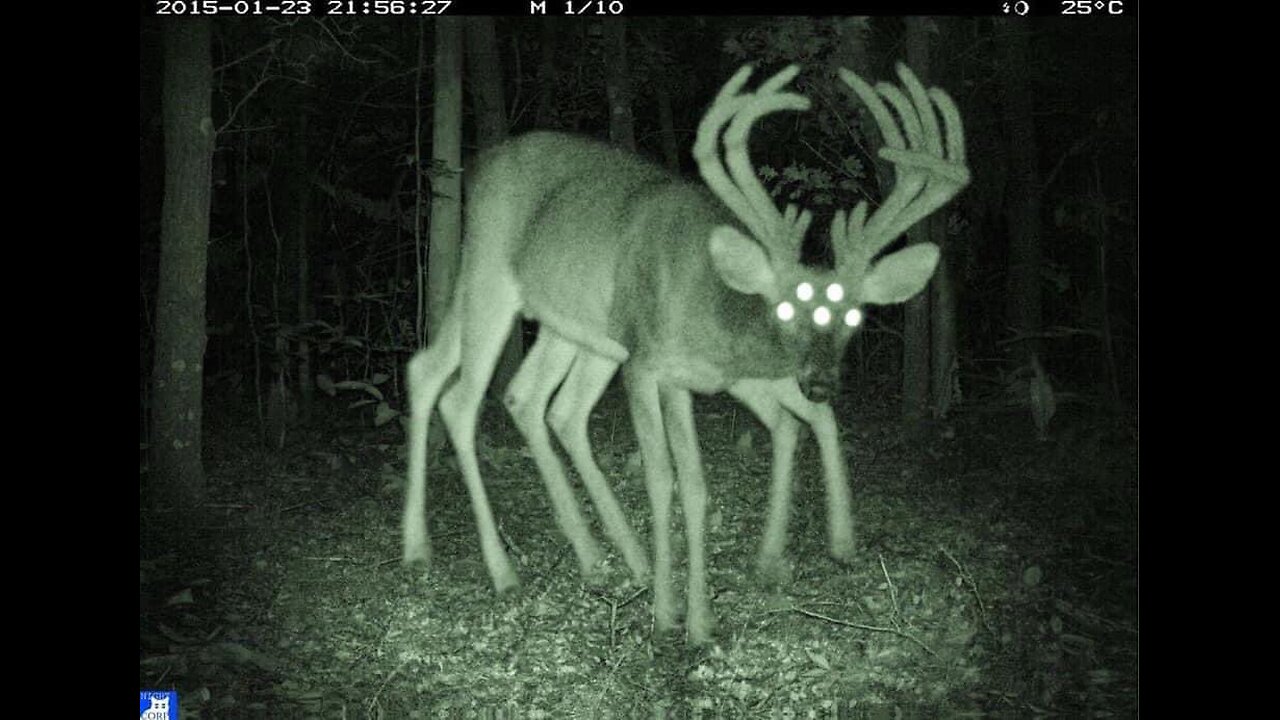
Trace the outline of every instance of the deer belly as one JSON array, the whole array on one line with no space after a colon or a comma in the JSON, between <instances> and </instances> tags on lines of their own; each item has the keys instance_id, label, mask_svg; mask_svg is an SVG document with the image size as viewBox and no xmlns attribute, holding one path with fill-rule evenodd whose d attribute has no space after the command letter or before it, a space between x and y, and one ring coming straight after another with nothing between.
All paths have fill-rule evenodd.
<instances>
[{"instance_id":1,"label":"deer belly","mask_svg":"<svg viewBox=\"0 0 1280 720\"><path fill-rule=\"evenodd\" d=\"M616 362L625 362L630 354L615 338L610 326L613 286L611 274L600 272L594 273L575 268L575 263L567 262L555 267L553 263L534 260L516 267L525 316L551 328L564 337Z\"/></svg>"},{"instance_id":2,"label":"deer belly","mask_svg":"<svg viewBox=\"0 0 1280 720\"><path fill-rule=\"evenodd\" d=\"M642 366L645 371L658 375L660 384L684 388L702 394L715 394L728 388L729 378L715 364L701 360L675 356L665 358L639 359L633 360Z\"/></svg>"}]
</instances>

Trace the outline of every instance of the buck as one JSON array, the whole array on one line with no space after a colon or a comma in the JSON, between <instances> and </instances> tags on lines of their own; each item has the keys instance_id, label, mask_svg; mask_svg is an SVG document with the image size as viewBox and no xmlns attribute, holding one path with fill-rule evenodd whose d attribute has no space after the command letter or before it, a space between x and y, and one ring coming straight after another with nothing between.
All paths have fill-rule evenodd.
<instances>
[{"instance_id":1,"label":"buck","mask_svg":"<svg viewBox=\"0 0 1280 720\"><path fill-rule=\"evenodd\" d=\"M428 418L437 400L472 501L487 569L497 591L518 583L498 536L475 456L474 433L482 398L514 320L520 313L541 323L538 339L507 390L505 403L528 442L550 495L558 524L573 545L583 571L590 573L602 556L576 503L547 433L549 422L586 485L607 533L637 578L648 573L647 559L592 455L585 431L590 410L622 363L631 412L643 456L653 521L655 626L662 631L676 626L669 532L674 476L678 474L688 554L687 629L690 643L709 640L713 619L707 595L703 546L706 492L691 406L691 392L729 392L759 416L774 437L774 461L768 522L757 564L776 574L785 544L792 458L799 419L813 426L822 453L828 496L828 529L832 555L847 560L855 553L848 485L833 413L826 402L834 393L845 346L862 319L863 307L904 302L926 286L939 259L938 247L921 243L877 259L877 254L920 219L942 206L969 182L959 112L943 90L925 90L905 66L898 69L906 92L886 83L873 88L848 70L840 75L870 110L887 145L879 154L897 169L894 189L870 218L864 201L850 213L837 212L830 230L837 261L834 271L805 267L798 250L812 216L791 206L779 213L752 170L745 143L751 126L766 113L808 109L808 99L782 89L799 71L793 65L768 80L754 93L740 93L752 70L745 66L725 85L699 125L694 154L706 187L696 186L619 149L554 132L529 134L493 149L482 160L467 201L467 246L451 307L432 344L415 356L408 369L412 407L408 483L402 529L405 562L430 561L425 523L425 453ZM904 125L900 131L883 100L893 105Z\"/></svg>"}]
</instances>

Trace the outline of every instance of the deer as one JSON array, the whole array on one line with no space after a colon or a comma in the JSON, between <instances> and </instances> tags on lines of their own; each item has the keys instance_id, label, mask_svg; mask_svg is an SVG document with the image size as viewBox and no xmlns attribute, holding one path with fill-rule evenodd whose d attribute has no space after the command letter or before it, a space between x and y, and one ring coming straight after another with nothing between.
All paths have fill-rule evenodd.
<instances>
[{"instance_id":1,"label":"deer","mask_svg":"<svg viewBox=\"0 0 1280 720\"><path fill-rule=\"evenodd\" d=\"M885 82L874 88L846 69L840 76L872 112L886 143L880 154L898 170L894 190L868 219L866 201L833 219L830 236L838 258L834 272L801 265L798 248L811 220L810 212L778 212L751 167L745 142L753 122L772 111L808 109L808 99L781 90L799 71L789 66L751 93L740 94L752 70L746 65L728 81L701 121L693 153L706 186L699 186L608 145L560 134L534 132L494 149L477 175L468 205L468 242L455 296L435 341L409 361L411 404L409 478L402 526L405 562L430 560L425 523L425 434L431 410L438 402L472 501L487 569L497 591L519 582L499 540L474 455L475 425L483 395L512 322L520 313L541 323L538 338L503 399L533 451L562 531L569 537L585 570L599 555L546 433L549 422L580 474L609 536L637 577L647 573L647 561L593 458L585 435L589 412L622 365L633 423L641 446L653 522L655 627L668 631L676 621L669 535L673 480L678 473L688 550L687 633L692 645L708 641L713 623L706 589L703 544L706 492L691 409L691 392L728 392L760 417L775 440L769 518L757 565L776 570L784 550L792 459L800 419L811 425L821 448L827 485L829 542L836 559L851 559L854 551L847 473L830 404L845 346L863 318L863 306L904 302L926 286L939 259L938 247L921 243L877 259L877 254L920 219L942 206L969 182L958 110L943 90L926 91L904 65L898 70L909 95ZM881 99L887 99L901 117L907 141Z\"/></svg>"}]
</instances>

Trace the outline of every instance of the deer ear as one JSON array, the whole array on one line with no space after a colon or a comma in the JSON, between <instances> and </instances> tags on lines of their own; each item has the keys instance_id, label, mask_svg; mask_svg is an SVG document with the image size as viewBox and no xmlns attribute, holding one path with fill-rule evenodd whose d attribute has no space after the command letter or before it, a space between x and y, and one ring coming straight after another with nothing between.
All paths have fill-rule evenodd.
<instances>
[{"instance_id":1,"label":"deer ear","mask_svg":"<svg viewBox=\"0 0 1280 720\"><path fill-rule=\"evenodd\" d=\"M940 257L939 247L931 243L919 243L882 258L863 279L861 294L862 303L887 305L905 302L924 289L934 272Z\"/></svg>"},{"instance_id":2,"label":"deer ear","mask_svg":"<svg viewBox=\"0 0 1280 720\"><path fill-rule=\"evenodd\" d=\"M717 226L711 232L708 243L713 265L723 282L735 291L746 294L766 295L775 289L777 281L776 276L767 256L760 245L730 226Z\"/></svg>"}]
</instances>

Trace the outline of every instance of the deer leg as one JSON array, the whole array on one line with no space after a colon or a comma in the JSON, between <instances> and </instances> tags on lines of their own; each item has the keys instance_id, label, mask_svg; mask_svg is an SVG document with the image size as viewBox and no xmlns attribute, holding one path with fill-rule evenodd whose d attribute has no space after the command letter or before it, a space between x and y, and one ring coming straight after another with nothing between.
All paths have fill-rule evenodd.
<instances>
[{"instance_id":1,"label":"deer leg","mask_svg":"<svg viewBox=\"0 0 1280 720\"><path fill-rule=\"evenodd\" d=\"M652 516L651 530L654 548L653 595L655 629L659 632L669 631L676 626L675 602L672 582L671 531L671 504L674 481L657 382L653 375L629 368L624 374L633 424L644 464L646 483Z\"/></svg>"},{"instance_id":2,"label":"deer leg","mask_svg":"<svg viewBox=\"0 0 1280 720\"><path fill-rule=\"evenodd\" d=\"M538 338L504 394L504 403L530 448L551 499L555 517L561 532L570 540L577 556L581 572L585 578L592 579L597 575L603 555L600 547L590 532L589 524L581 512L566 475L564 467L551 444L547 426L546 413L552 394L569 372L579 351L578 347L562 339L544 326L539 331Z\"/></svg>"},{"instance_id":3,"label":"deer leg","mask_svg":"<svg viewBox=\"0 0 1280 720\"><path fill-rule=\"evenodd\" d=\"M705 525L707 501L707 490L692 411L692 395L686 388L664 387L661 393L668 440L675 460L687 545L687 639L690 645L703 645L711 640L715 619L711 610L706 577L705 538Z\"/></svg>"},{"instance_id":4,"label":"deer leg","mask_svg":"<svg viewBox=\"0 0 1280 720\"><path fill-rule=\"evenodd\" d=\"M822 461L827 500L828 537L830 555L840 562L851 562L856 554L856 546L853 529L851 492L845 455L840 443L838 426L831 405L824 403L814 403L803 396L794 380L788 379L774 382L778 397L783 406L810 426L818 443Z\"/></svg>"},{"instance_id":5,"label":"deer leg","mask_svg":"<svg viewBox=\"0 0 1280 720\"><path fill-rule=\"evenodd\" d=\"M461 338L457 308L453 307L446 315L436 339L426 348L418 351L408 363L406 375L411 410L408 434L408 463L405 504L402 520L403 562L407 565L429 565L431 552L425 514L427 437L431 414L442 390L459 365Z\"/></svg>"},{"instance_id":6,"label":"deer leg","mask_svg":"<svg viewBox=\"0 0 1280 720\"><path fill-rule=\"evenodd\" d=\"M441 396L439 408L450 436L470 498L481 542L482 553L495 590L500 593L518 585L518 578L502 544L480 474L475 444L476 425L485 393L519 308L519 301L516 284L508 282L477 283L473 288L465 267L457 289L464 312L461 324L461 356L458 381Z\"/></svg>"},{"instance_id":7,"label":"deer leg","mask_svg":"<svg viewBox=\"0 0 1280 720\"><path fill-rule=\"evenodd\" d=\"M756 559L757 573L766 584L780 585L790 581L790 568L785 556L788 535L787 531L792 503L794 460L799 428L798 420L780 402L772 390L770 381L742 380L730 387L728 392L754 413L771 434L772 458L771 479L764 537Z\"/></svg>"},{"instance_id":8,"label":"deer leg","mask_svg":"<svg viewBox=\"0 0 1280 720\"><path fill-rule=\"evenodd\" d=\"M618 368L618 363L593 353L579 351L567 378L553 401L548 419L550 426L571 459L589 494L609 538L622 555L633 577L638 581L646 577L649 571L648 561L609 484L595 461L588 436L588 423L590 415Z\"/></svg>"}]
</instances>

